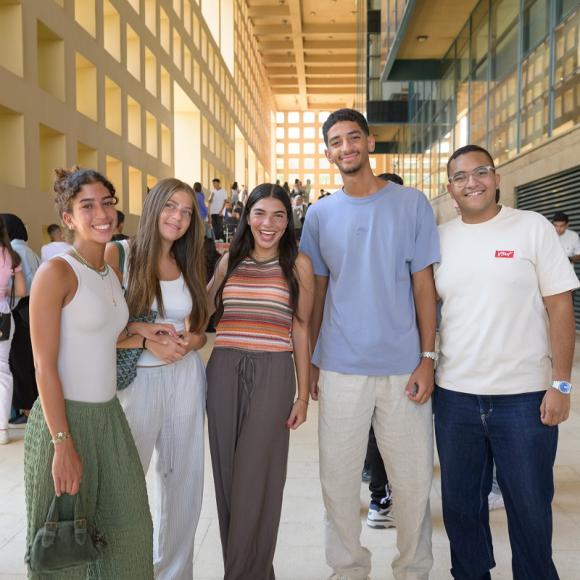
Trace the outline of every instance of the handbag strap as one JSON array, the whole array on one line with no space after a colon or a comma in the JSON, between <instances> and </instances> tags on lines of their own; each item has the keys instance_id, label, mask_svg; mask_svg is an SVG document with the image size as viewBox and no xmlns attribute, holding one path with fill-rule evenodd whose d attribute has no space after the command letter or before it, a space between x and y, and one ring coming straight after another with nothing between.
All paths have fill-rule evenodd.
<instances>
[{"instance_id":1,"label":"handbag strap","mask_svg":"<svg viewBox=\"0 0 580 580\"><path fill-rule=\"evenodd\" d=\"M9 307L11 311L13 310L15 302L15 275L14 270L11 277L11 288L9 302Z\"/></svg>"},{"instance_id":2,"label":"handbag strap","mask_svg":"<svg viewBox=\"0 0 580 580\"><path fill-rule=\"evenodd\" d=\"M54 543L59 525L59 520L60 516L58 506L58 497L55 495L50 505L45 522L45 533L42 540L43 547L49 547ZM74 523L73 521L75 540L78 545L83 545L87 542L88 526L86 517L83 515L82 504L80 493L77 493L74 501Z\"/></svg>"}]
</instances>

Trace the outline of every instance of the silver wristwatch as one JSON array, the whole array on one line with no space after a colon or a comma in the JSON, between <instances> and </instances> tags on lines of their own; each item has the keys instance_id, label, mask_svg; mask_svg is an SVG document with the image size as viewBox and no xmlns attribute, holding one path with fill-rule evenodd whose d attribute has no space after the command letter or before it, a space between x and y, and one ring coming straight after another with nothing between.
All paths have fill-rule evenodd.
<instances>
[{"instance_id":1,"label":"silver wristwatch","mask_svg":"<svg viewBox=\"0 0 580 580\"><path fill-rule=\"evenodd\" d=\"M427 358L431 359L435 362L437 362L440 355L436 352L427 351L425 352L421 352L420 354L421 358Z\"/></svg>"},{"instance_id":2,"label":"silver wristwatch","mask_svg":"<svg viewBox=\"0 0 580 580\"><path fill-rule=\"evenodd\" d=\"M572 387L571 383L567 381L562 381L556 380L552 382L551 387L557 390L561 393L569 395L571 393Z\"/></svg>"}]
</instances>

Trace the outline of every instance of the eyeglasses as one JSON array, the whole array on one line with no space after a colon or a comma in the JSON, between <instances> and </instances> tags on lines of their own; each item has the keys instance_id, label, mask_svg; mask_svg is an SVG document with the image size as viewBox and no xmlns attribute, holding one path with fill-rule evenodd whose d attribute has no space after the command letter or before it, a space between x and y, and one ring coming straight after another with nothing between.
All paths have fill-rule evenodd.
<instances>
[{"instance_id":1,"label":"eyeglasses","mask_svg":"<svg viewBox=\"0 0 580 580\"><path fill-rule=\"evenodd\" d=\"M164 212L172 214L179 212L183 217L187 219L191 219L193 215L193 211L191 208L175 203L171 201L167 201L163 209Z\"/></svg>"},{"instance_id":2,"label":"eyeglasses","mask_svg":"<svg viewBox=\"0 0 580 580\"><path fill-rule=\"evenodd\" d=\"M461 188L465 187L468 181L470 176L472 176L478 180L482 180L490 176L495 174L495 167L489 165L487 166L481 166L476 168L472 171L468 172L459 172L455 174L449 178L449 183L456 187Z\"/></svg>"}]
</instances>

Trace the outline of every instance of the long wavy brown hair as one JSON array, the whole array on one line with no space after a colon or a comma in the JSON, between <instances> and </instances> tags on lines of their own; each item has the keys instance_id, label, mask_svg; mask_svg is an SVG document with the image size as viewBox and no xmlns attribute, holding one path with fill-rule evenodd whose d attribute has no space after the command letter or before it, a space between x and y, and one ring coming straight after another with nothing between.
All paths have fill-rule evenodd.
<instances>
[{"instance_id":1,"label":"long wavy brown hair","mask_svg":"<svg viewBox=\"0 0 580 580\"><path fill-rule=\"evenodd\" d=\"M169 200L174 193L181 191L191 194L193 213L190 224L184 235L174 242L171 249L171 254L175 260L184 278L185 283L191 294L193 304L189 319L189 331L197 333L203 331L207 325L208 313L207 295L205 283L205 269L203 244L205 232L193 191L189 185L175 178L169 178L159 181L149 192L145 200L136 236L131 242L129 261L129 277L126 298L131 316L143 315L149 312L154 299L157 300L159 314L164 317L165 313L159 280L159 262L162 244L158 225L161 213Z\"/></svg>"}]
</instances>

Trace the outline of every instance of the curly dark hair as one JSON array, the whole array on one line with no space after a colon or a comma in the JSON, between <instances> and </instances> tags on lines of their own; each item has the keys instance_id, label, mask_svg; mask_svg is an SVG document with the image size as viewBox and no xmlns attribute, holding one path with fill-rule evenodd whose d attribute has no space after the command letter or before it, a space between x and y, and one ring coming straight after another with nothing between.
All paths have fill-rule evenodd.
<instances>
[{"instance_id":1,"label":"curly dark hair","mask_svg":"<svg viewBox=\"0 0 580 580\"><path fill-rule=\"evenodd\" d=\"M72 209L72 200L85 184L101 183L107 188L113 198L117 201L116 191L112 183L104 176L95 170L75 166L70 169L58 168L54 170L56 178L54 182L53 187L55 194L55 202L56 208L61 218L65 212L69 213Z\"/></svg>"}]
</instances>

